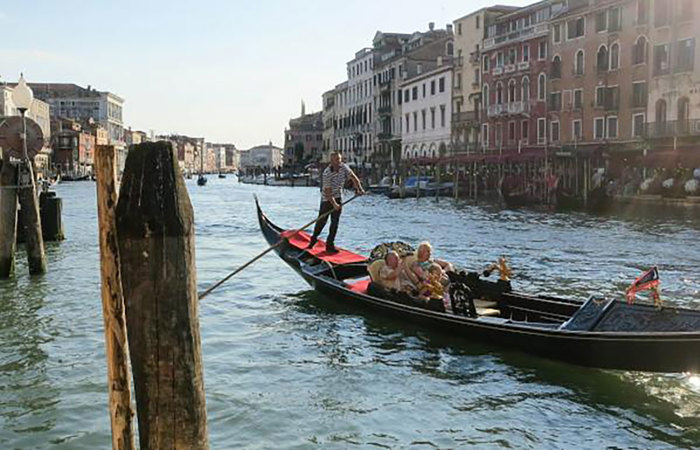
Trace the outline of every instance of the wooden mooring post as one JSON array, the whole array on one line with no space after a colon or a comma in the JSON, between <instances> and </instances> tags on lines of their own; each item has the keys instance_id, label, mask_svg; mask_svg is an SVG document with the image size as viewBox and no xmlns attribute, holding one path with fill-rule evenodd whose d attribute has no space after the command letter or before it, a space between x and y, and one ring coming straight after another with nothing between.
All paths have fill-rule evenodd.
<instances>
[{"instance_id":1,"label":"wooden mooring post","mask_svg":"<svg viewBox=\"0 0 700 450\"><path fill-rule=\"evenodd\" d=\"M0 164L0 279L6 279L12 276L14 271L15 259L15 252L17 228L17 172L16 167L9 162L9 156L5 153Z\"/></svg>"},{"instance_id":2,"label":"wooden mooring post","mask_svg":"<svg viewBox=\"0 0 700 450\"><path fill-rule=\"evenodd\" d=\"M135 448L133 421L133 411L131 401L131 382L125 311L120 270L116 223L117 186L116 179L116 154L114 146L98 146L95 153L95 164L99 233L101 281L101 292L105 333L105 346L106 350L110 416L112 435L112 449L117 450L130 450Z\"/></svg>"},{"instance_id":3,"label":"wooden mooring post","mask_svg":"<svg viewBox=\"0 0 700 450\"><path fill-rule=\"evenodd\" d=\"M18 195L22 220L24 227L25 245L27 253L29 273L33 275L45 274L47 269L39 206L36 188L36 181L34 178L33 162L25 160L20 166Z\"/></svg>"},{"instance_id":4,"label":"wooden mooring post","mask_svg":"<svg viewBox=\"0 0 700 450\"><path fill-rule=\"evenodd\" d=\"M126 161L117 207L117 226L129 345L132 362L141 448L156 449L207 449L208 443L196 282L193 210L184 182L180 176L176 156L169 142L139 144L130 151Z\"/></svg>"}]
</instances>

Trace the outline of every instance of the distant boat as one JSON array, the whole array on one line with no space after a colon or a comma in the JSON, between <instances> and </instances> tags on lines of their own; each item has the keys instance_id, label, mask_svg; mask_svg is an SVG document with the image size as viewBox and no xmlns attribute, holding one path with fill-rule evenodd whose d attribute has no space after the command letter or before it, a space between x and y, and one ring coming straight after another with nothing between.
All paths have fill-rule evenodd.
<instances>
[{"instance_id":1,"label":"distant boat","mask_svg":"<svg viewBox=\"0 0 700 450\"><path fill-rule=\"evenodd\" d=\"M206 185L207 181L207 178L203 175L201 174L198 176L197 183L199 186L203 186Z\"/></svg>"},{"instance_id":2,"label":"distant boat","mask_svg":"<svg viewBox=\"0 0 700 450\"><path fill-rule=\"evenodd\" d=\"M222 173L219 173L218 176L219 179L225 179L226 177L226 175Z\"/></svg>"}]
</instances>

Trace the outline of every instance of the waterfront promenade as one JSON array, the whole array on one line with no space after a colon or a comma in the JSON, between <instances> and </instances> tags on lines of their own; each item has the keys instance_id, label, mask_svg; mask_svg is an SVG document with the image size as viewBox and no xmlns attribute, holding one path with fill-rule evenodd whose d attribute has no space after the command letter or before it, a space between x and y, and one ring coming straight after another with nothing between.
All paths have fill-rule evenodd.
<instances>
[{"instance_id":1,"label":"waterfront promenade","mask_svg":"<svg viewBox=\"0 0 700 450\"><path fill-rule=\"evenodd\" d=\"M700 439L700 378L687 375L652 375L583 369L458 339L354 309L315 294L277 258L270 255L201 302L200 318L211 448L363 448L373 445L400 448L431 444L440 448L461 446L560 447L578 445L594 449L609 446L649 448L693 447ZM669 304L696 307L700 301L700 253L687 243L700 239L698 222L687 216L547 214L526 210L513 211L445 199L389 200L381 196L366 196L347 206L337 243L364 254L379 242L400 239L413 243L429 238L440 256L477 269L505 254L511 258L517 289L583 299L593 292L619 297L641 268L658 263L662 278L662 294ZM0 282L0 386L0 446L4 448L104 448L110 442L100 296L94 183L61 183L56 190L64 200L65 242L47 244L49 274L31 281L20 258L17 279ZM284 227L306 222L317 213L319 188L270 187L239 184L231 176L198 189L193 180L187 182L195 212L198 276L200 292L266 247L258 228L252 196L257 193L266 211Z\"/></svg>"}]
</instances>

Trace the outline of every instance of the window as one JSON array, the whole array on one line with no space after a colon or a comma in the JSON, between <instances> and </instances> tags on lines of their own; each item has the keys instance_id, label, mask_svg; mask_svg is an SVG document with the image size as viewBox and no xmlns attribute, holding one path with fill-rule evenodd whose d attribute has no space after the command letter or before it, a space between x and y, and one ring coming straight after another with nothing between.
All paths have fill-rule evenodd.
<instances>
[{"instance_id":1,"label":"window","mask_svg":"<svg viewBox=\"0 0 700 450\"><path fill-rule=\"evenodd\" d=\"M422 120L422 130L426 130L426 111L424 108L421 112Z\"/></svg>"},{"instance_id":2,"label":"window","mask_svg":"<svg viewBox=\"0 0 700 450\"><path fill-rule=\"evenodd\" d=\"M530 98L529 79L526 75L522 80L521 83L521 100L524 102L528 102Z\"/></svg>"},{"instance_id":3,"label":"window","mask_svg":"<svg viewBox=\"0 0 700 450\"><path fill-rule=\"evenodd\" d=\"M412 99L415 100L413 101L418 100L418 87L416 86L412 88Z\"/></svg>"},{"instance_id":4,"label":"window","mask_svg":"<svg viewBox=\"0 0 700 450\"><path fill-rule=\"evenodd\" d=\"M663 44L654 46L654 75L662 75L669 74L670 72L669 56L670 46L669 44Z\"/></svg>"},{"instance_id":5,"label":"window","mask_svg":"<svg viewBox=\"0 0 700 450\"><path fill-rule=\"evenodd\" d=\"M524 62L528 62L529 60L529 51L530 47L529 44L525 44L522 48L522 61Z\"/></svg>"},{"instance_id":6,"label":"window","mask_svg":"<svg viewBox=\"0 0 700 450\"><path fill-rule=\"evenodd\" d=\"M572 121L572 138L576 141L580 140L582 137L582 121L579 119Z\"/></svg>"},{"instance_id":7,"label":"window","mask_svg":"<svg viewBox=\"0 0 700 450\"><path fill-rule=\"evenodd\" d=\"M489 125L485 122L482 126L481 134L483 147L485 148L489 146Z\"/></svg>"},{"instance_id":8,"label":"window","mask_svg":"<svg viewBox=\"0 0 700 450\"><path fill-rule=\"evenodd\" d=\"M573 39L584 36L585 30L585 21L583 17L581 17L576 19L568 21L567 24L567 39Z\"/></svg>"},{"instance_id":9,"label":"window","mask_svg":"<svg viewBox=\"0 0 700 450\"><path fill-rule=\"evenodd\" d=\"M694 67L695 39L693 38L680 41L677 44L676 59L675 72L684 72L693 71Z\"/></svg>"},{"instance_id":10,"label":"window","mask_svg":"<svg viewBox=\"0 0 700 450\"><path fill-rule=\"evenodd\" d=\"M458 35L462 35L462 25L460 22L457 27Z\"/></svg>"},{"instance_id":11,"label":"window","mask_svg":"<svg viewBox=\"0 0 700 450\"><path fill-rule=\"evenodd\" d=\"M496 147L501 147L502 145L503 128L502 123L498 123L496 124L495 133L495 143Z\"/></svg>"},{"instance_id":12,"label":"window","mask_svg":"<svg viewBox=\"0 0 700 450\"><path fill-rule=\"evenodd\" d=\"M496 104L500 106L503 102L503 86L501 82L498 82L496 86Z\"/></svg>"},{"instance_id":13,"label":"window","mask_svg":"<svg viewBox=\"0 0 700 450\"><path fill-rule=\"evenodd\" d=\"M521 123L521 143L526 144L528 143L529 137L529 123L531 123L527 120L523 120Z\"/></svg>"},{"instance_id":14,"label":"window","mask_svg":"<svg viewBox=\"0 0 700 450\"><path fill-rule=\"evenodd\" d=\"M488 73L489 71L489 57L488 55L484 55L483 58L482 69L484 73Z\"/></svg>"},{"instance_id":15,"label":"window","mask_svg":"<svg viewBox=\"0 0 700 450\"><path fill-rule=\"evenodd\" d=\"M516 83L514 79L509 80L508 89L508 102L511 103L516 101Z\"/></svg>"},{"instance_id":16,"label":"window","mask_svg":"<svg viewBox=\"0 0 700 450\"><path fill-rule=\"evenodd\" d=\"M540 41L538 47L538 59L541 60L545 60L547 57L547 42L545 41Z\"/></svg>"},{"instance_id":17,"label":"window","mask_svg":"<svg viewBox=\"0 0 700 450\"><path fill-rule=\"evenodd\" d=\"M498 52L496 56L496 67L502 67L504 64L504 55L502 52Z\"/></svg>"},{"instance_id":18,"label":"window","mask_svg":"<svg viewBox=\"0 0 700 450\"><path fill-rule=\"evenodd\" d=\"M517 60L517 51L515 48L511 48L508 52L508 63L509 65L513 65L516 64Z\"/></svg>"},{"instance_id":19,"label":"window","mask_svg":"<svg viewBox=\"0 0 700 450\"><path fill-rule=\"evenodd\" d=\"M538 100L543 101L545 100L546 96L546 75L543 73L539 75L538 84Z\"/></svg>"},{"instance_id":20,"label":"window","mask_svg":"<svg viewBox=\"0 0 700 450\"><path fill-rule=\"evenodd\" d=\"M445 105L441 105L440 107L441 121L441 127L444 128L446 127L446 116L445 111L446 113L446 107Z\"/></svg>"},{"instance_id":21,"label":"window","mask_svg":"<svg viewBox=\"0 0 700 450\"><path fill-rule=\"evenodd\" d=\"M583 75L584 73L584 51L582 50L578 50L575 57L574 71L575 75Z\"/></svg>"},{"instance_id":22,"label":"window","mask_svg":"<svg viewBox=\"0 0 700 450\"><path fill-rule=\"evenodd\" d=\"M647 54L647 47L648 47L646 38L643 36L639 36L634 46L633 51L633 64L642 64L646 62Z\"/></svg>"},{"instance_id":23,"label":"window","mask_svg":"<svg viewBox=\"0 0 700 450\"><path fill-rule=\"evenodd\" d=\"M573 92L574 96L573 107L576 110L581 110L583 107L583 90L581 89L575 89Z\"/></svg>"},{"instance_id":24,"label":"window","mask_svg":"<svg viewBox=\"0 0 700 450\"><path fill-rule=\"evenodd\" d=\"M645 133L644 134L644 130L645 114L642 113L633 115L632 137L643 137Z\"/></svg>"},{"instance_id":25,"label":"window","mask_svg":"<svg viewBox=\"0 0 700 450\"><path fill-rule=\"evenodd\" d=\"M604 139L605 133L604 127L605 123L604 118L600 117L602 118L595 118L594 121L594 139L599 140L600 140Z\"/></svg>"},{"instance_id":26,"label":"window","mask_svg":"<svg viewBox=\"0 0 700 450\"><path fill-rule=\"evenodd\" d=\"M551 142L559 142L560 140L560 122L558 121L552 121L550 125L551 138Z\"/></svg>"},{"instance_id":27,"label":"window","mask_svg":"<svg viewBox=\"0 0 700 450\"><path fill-rule=\"evenodd\" d=\"M657 101L655 111L656 124L657 130L665 129L667 118L667 107L666 102L663 98Z\"/></svg>"},{"instance_id":28,"label":"window","mask_svg":"<svg viewBox=\"0 0 700 450\"><path fill-rule=\"evenodd\" d=\"M549 109L552 111L561 111L562 107L562 96L561 92L558 92L550 94L550 100Z\"/></svg>"},{"instance_id":29,"label":"window","mask_svg":"<svg viewBox=\"0 0 700 450\"><path fill-rule=\"evenodd\" d=\"M598 72L604 71L608 71L609 57L607 48L605 45L601 45L597 53L596 59Z\"/></svg>"},{"instance_id":30,"label":"window","mask_svg":"<svg viewBox=\"0 0 700 450\"><path fill-rule=\"evenodd\" d=\"M435 108L431 108L431 128L434 129L435 129ZM458 105L459 107L459 104Z\"/></svg>"},{"instance_id":31,"label":"window","mask_svg":"<svg viewBox=\"0 0 700 450\"><path fill-rule=\"evenodd\" d=\"M611 46L610 51L610 70L615 70L619 69L619 53L620 47L618 43L615 43Z\"/></svg>"},{"instance_id":32,"label":"window","mask_svg":"<svg viewBox=\"0 0 700 450\"><path fill-rule=\"evenodd\" d=\"M685 135L689 133L690 129L689 127L690 103L688 97L683 97L678 100L677 111L677 133Z\"/></svg>"},{"instance_id":33,"label":"window","mask_svg":"<svg viewBox=\"0 0 700 450\"><path fill-rule=\"evenodd\" d=\"M670 0L655 0L654 5L654 26L659 27L669 25L670 21Z\"/></svg>"},{"instance_id":34,"label":"window","mask_svg":"<svg viewBox=\"0 0 700 450\"><path fill-rule=\"evenodd\" d=\"M649 0L637 0L637 24L642 25L647 24L649 16Z\"/></svg>"},{"instance_id":35,"label":"window","mask_svg":"<svg viewBox=\"0 0 700 450\"><path fill-rule=\"evenodd\" d=\"M510 121L508 125L508 139L511 143L515 141L516 139L516 124L514 121Z\"/></svg>"},{"instance_id":36,"label":"window","mask_svg":"<svg viewBox=\"0 0 700 450\"><path fill-rule=\"evenodd\" d=\"M422 86L422 97L425 98L426 96L426 83L423 83Z\"/></svg>"},{"instance_id":37,"label":"window","mask_svg":"<svg viewBox=\"0 0 700 450\"><path fill-rule=\"evenodd\" d=\"M607 11L601 11L597 13L596 14L595 18L596 32L602 32L607 30Z\"/></svg>"},{"instance_id":38,"label":"window","mask_svg":"<svg viewBox=\"0 0 700 450\"><path fill-rule=\"evenodd\" d=\"M435 95L435 80L431 80L430 86L431 94L431 95Z\"/></svg>"},{"instance_id":39,"label":"window","mask_svg":"<svg viewBox=\"0 0 700 450\"><path fill-rule=\"evenodd\" d=\"M596 87L596 107L603 108L610 110L614 110L618 109L619 105L619 87L616 86L612 87Z\"/></svg>"},{"instance_id":40,"label":"window","mask_svg":"<svg viewBox=\"0 0 700 450\"><path fill-rule=\"evenodd\" d=\"M406 133L410 133L410 115L408 114L405 115L406 123Z\"/></svg>"},{"instance_id":41,"label":"window","mask_svg":"<svg viewBox=\"0 0 700 450\"><path fill-rule=\"evenodd\" d=\"M621 7L614 7L609 10L608 19L608 31L620 31L622 23L621 11Z\"/></svg>"},{"instance_id":42,"label":"window","mask_svg":"<svg viewBox=\"0 0 700 450\"><path fill-rule=\"evenodd\" d=\"M417 131L418 129L418 119L417 112L414 111L413 114L414 131Z\"/></svg>"},{"instance_id":43,"label":"window","mask_svg":"<svg viewBox=\"0 0 700 450\"><path fill-rule=\"evenodd\" d=\"M445 91L445 77L441 77L439 80L439 92L441 93Z\"/></svg>"},{"instance_id":44,"label":"window","mask_svg":"<svg viewBox=\"0 0 700 450\"><path fill-rule=\"evenodd\" d=\"M618 136L618 118L613 116L607 118L607 138L610 139L616 139Z\"/></svg>"},{"instance_id":45,"label":"window","mask_svg":"<svg viewBox=\"0 0 700 450\"><path fill-rule=\"evenodd\" d=\"M410 90L408 89L407 88L404 92L404 103L408 103L410 100Z\"/></svg>"},{"instance_id":46,"label":"window","mask_svg":"<svg viewBox=\"0 0 700 450\"><path fill-rule=\"evenodd\" d=\"M453 56L454 54L454 45L452 42L448 42L446 46L446 52L447 56Z\"/></svg>"},{"instance_id":47,"label":"window","mask_svg":"<svg viewBox=\"0 0 700 450\"><path fill-rule=\"evenodd\" d=\"M476 24L475 28L478 29L480 28L480 16L476 16Z\"/></svg>"},{"instance_id":48,"label":"window","mask_svg":"<svg viewBox=\"0 0 700 450\"><path fill-rule=\"evenodd\" d=\"M489 107L490 102L489 95L489 88L487 84L486 83L483 87L482 98L482 102L483 106L485 109Z\"/></svg>"},{"instance_id":49,"label":"window","mask_svg":"<svg viewBox=\"0 0 700 450\"><path fill-rule=\"evenodd\" d=\"M560 24L557 24L553 25L553 39L554 43L560 43L561 41L561 28Z\"/></svg>"},{"instance_id":50,"label":"window","mask_svg":"<svg viewBox=\"0 0 700 450\"><path fill-rule=\"evenodd\" d=\"M560 79L561 77L561 57L557 55L558 56L555 56L552 62L551 78L554 79Z\"/></svg>"},{"instance_id":51,"label":"window","mask_svg":"<svg viewBox=\"0 0 700 450\"><path fill-rule=\"evenodd\" d=\"M538 118L537 123L537 138L538 144L544 144L546 140L546 119L544 118Z\"/></svg>"},{"instance_id":52,"label":"window","mask_svg":"<svg viewBox=\"0 0 700 450\"><path fill-rule=\"evenodd\" d=\"M647 101L648 97L647 92L647 82L634 82L633 87L632 106L637 108L638 107L647 107Z\"/></svg>"}]
</instances>

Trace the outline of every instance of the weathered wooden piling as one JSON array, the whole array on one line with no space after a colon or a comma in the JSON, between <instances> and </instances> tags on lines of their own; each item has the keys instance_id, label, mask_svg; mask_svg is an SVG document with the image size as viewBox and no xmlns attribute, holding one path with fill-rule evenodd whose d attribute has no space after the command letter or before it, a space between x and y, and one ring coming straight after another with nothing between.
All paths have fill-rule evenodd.
<instances>
[{"instance_id":1,"label":"weathered wooden piling","mask_svg":"<svg viewBox=\"0 0 700 450\"><path fill-rule=\"evenodd\" d=\"M180 176L176 156L169 142L141 144L132 149L127 158L117 208L117 226L129 345L132 362L141 448L156 449L160 448L205 449L208 445L196 282L193 212L184 182Z\"/></svg>"},{"instance_id":2,"label":"weathered wooden piling","mask_svg":"<svg viewBox=\"0 0 700 450\"><path fill-rule=\"evenodd\" d=\"M16 238L17 228L17 171L15 166L9 163L9 158L6 153L0 163L0 279L5 279L11 277L14 271Z\"/></svg>"},{"instance_id":3,"label":"weathered wooden piling","mask_svg":"<svg viewBox=\"0 0 700 450\"><path fill-rule=\"evenodd\" d=\"M34 178L34 171L31 167L32 161L27 161L20 165L18 196L21 208L20 211L24 228L25 244L28 260L29 273L32 275L45 274L47 269L39 206L36 190L36 184Z\"/></svg>"},{"instance_id":4,"label":"weathered wooden piling","mask_svg":"<svg viewBox=\"0 0 700 450\"><path fill-rule=\"evenodd\" d=\"M101 292L105 333L110 417L112 433L112 449L129 450L135 448L133 421L133 411L131 401L131 384L125 310L122 289L116 222L117 189L116 182L116 153L113 146L98 146L95 153L95 163L99 233L101 281Z\"/></svg>"}]
</instances>

